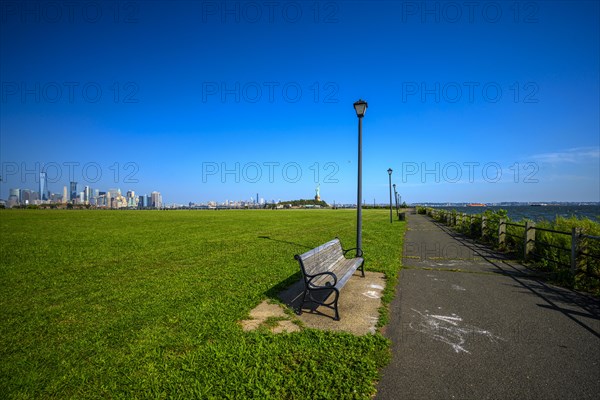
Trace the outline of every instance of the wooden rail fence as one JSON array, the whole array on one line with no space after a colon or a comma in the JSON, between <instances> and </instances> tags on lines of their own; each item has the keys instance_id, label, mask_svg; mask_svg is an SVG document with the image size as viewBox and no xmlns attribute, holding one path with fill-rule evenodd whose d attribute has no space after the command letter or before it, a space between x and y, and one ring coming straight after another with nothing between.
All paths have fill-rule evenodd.
<instances>
[{"instance_id":1,"label":"wooden rail fence","mask_svg":"<svg viewBox=\"0 0 600 400\"><path fill-rule=\"evenodd\" d=\"M560 231L538 227L531 220L521 224L510 222L501 218L497 223L496 231L494 233L492 225L485 215L478 214L474 215L431 208L427 208L426 213L431 217L449 226L462 231L471 237L480 238L496 245L500 248L506 248L510 238L520 249L521 255L524 260L531 261L542 259L555 263L561 267L570 269L570 273L574 274L580 271L580 266L585 258L593 259L597 264L600 260L600 254L595 254L591 252L587 252L583 243L585 239L600 241L600 236L583 234L579 228L572 228L571 232ZM563 235L570 236L570 248L558 246L535 237L542 232L547 232L553 235ZM559 260L548 258L539 253L542 247L549 247L569 254L569 265ZM508 227L514 227L513 232L509 231ZM522 233L514 233L515 230ZM584 271L587 275L590 271Z\"/></svg>"}]
</instances>

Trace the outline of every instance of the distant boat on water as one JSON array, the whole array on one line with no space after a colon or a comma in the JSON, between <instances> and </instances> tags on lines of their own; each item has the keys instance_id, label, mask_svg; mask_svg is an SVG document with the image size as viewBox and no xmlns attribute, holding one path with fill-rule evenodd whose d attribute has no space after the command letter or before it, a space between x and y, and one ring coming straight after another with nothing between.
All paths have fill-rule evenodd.
<instances>
[{"instance_id":1,"label":"distant boat on water","mask_svg":"<svg viewBox=\"0 0 600 400\"><path fill-rule=\"evenodd\" d=\"M471 203L466 205L469 207L485 207L488 205L481 203Z\"/></svg>"},{"instance_id":2,"label":"distant boat on water","mask_svg":"<svg viewBox=\"0 0 600 400\"><path fill-rule=\"evenodd\" d=\"M547 206L549 204L543 203L536 203L534 204L530 204L530 206L535 207Z\"/></svg>"}]
</instances>

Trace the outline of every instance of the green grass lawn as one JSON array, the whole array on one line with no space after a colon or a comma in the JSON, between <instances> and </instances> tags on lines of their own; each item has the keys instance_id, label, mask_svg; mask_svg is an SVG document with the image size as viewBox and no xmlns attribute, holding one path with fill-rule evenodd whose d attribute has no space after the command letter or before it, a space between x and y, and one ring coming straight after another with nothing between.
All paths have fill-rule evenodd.
<instances>
[{"instance_id":1,"label":"green grass lawn","mask_svg":"<svg viewBox=\"0 0 600 400\"><path fill-rule=\"evenodd\" d=\"M292 257L338 236L346 248L355 247L355 210L135 211L0 210L0 393L9 398L295 398L370 398L379 370L389 359L389 342L380 334L357 337L349 334L325 332L308 329L295 333L275 335L263 330L245 333L238 324L262 299L275 299L278 292L300 278L298 263ZM384 300L390 300L400 265L404 223L389 224L389 214L381 209L363 211L363 243L367 271L385 272L388 279Z\"/></svg>"}]
</instances>

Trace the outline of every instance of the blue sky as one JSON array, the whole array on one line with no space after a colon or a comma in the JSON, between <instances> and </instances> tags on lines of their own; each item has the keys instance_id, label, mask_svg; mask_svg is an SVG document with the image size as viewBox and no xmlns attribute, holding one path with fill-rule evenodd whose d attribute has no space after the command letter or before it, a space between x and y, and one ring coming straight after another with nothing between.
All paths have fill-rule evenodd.
<instances>
[{"instance_id":1,"label":"blue sky","mask_svg":"<svg viewBox=\"0 0 600 400\"><path fill-rule=\"evenodd\" d=\"M362 97L370 104L363 122L363 199L382 203L389 197L387 170L390 166L403 201L415 202L600 201L600 7L598 2L556 1L523 2L283 1L143 1L121 2L2 1L0 61L0 159L2 166L1 198L7 198L9 188L37 188L36 171L47 171L51 191L59 193L70 180L102 190L118 188L142 194L160 190L166 203L247 200L258 195L267 200L311 198L319 184L322 198L331 203L356 202L357 119L351 104Z\"/></svg>"}]
</instances>

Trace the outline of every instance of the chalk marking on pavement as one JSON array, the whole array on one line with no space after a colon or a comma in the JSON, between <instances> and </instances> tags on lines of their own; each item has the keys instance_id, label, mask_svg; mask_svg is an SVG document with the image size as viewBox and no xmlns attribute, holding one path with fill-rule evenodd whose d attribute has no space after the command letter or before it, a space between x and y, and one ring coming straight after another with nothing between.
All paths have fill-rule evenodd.
<instances>
[{"instance_id":1,"label":"chalk marking on pavement","mask_svg":"<svg viewBox=\"0 0 600 400\"><path fill-rule=\"evenodd\" d=\"M472 325L467 324L463 324L463 319L454 313L449 316L429 314L427 310L423 313L413 308L410 309L421 317L420 321L417 323L410 322L409 325L413 330L430 336L436 340L450 345L456 353L465 353L470 354L470 351L465 348L468 337L473 337L477 334L487 338L491 343L496 343L500 340L505 341L505 339L495 335L488 331Z\"/></svg>"}]
</instances>

